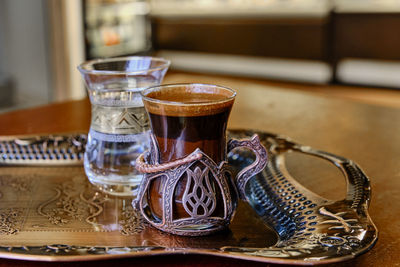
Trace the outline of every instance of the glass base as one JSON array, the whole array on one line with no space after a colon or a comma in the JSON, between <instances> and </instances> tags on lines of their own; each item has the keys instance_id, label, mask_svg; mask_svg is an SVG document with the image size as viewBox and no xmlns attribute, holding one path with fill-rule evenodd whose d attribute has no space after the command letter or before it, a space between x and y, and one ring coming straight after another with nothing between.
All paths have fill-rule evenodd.
<instances>
[{"instance_id":1,"label":"glass base","mask_svg":"<svg viewBox=\"0 0 400 267\"><path fill-rule=\"evenodd\" d=\"M88 177L89 182L95 186L101 191L111 195L118 196L125 196L136 197L138 193L140 184L142 179L142 175L138 175L134 176L130 176L126 180L125 178L126 182L112 181L114 180L107 175L106 179L96 176ZM119 176L118 179L122 179Z\"/></svg>"}]
</instances>

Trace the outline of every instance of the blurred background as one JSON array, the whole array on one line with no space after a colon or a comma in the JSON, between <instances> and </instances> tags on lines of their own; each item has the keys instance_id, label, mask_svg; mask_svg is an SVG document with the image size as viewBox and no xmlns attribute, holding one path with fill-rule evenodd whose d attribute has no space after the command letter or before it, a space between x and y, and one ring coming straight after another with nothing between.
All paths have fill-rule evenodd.
<instances>
[{"instance_id":1,"label":"blurred background","mask_svg":"<svg viewBox=\"0 0 400 267\"><path fill-rule=\"evenodd\" d=\"M377 88L377 92L390 92L390 96L400 96L400 1L396 0L150 0L146 1L124 0L0 0L0 112L61 101L84 98L86 93L76 66L85 60L97 58L131 55L156 55L172 60L171 72L183 72L215 74L310 86L321 85L344 85L348 88Z\"/></svg>"}]
</instances>

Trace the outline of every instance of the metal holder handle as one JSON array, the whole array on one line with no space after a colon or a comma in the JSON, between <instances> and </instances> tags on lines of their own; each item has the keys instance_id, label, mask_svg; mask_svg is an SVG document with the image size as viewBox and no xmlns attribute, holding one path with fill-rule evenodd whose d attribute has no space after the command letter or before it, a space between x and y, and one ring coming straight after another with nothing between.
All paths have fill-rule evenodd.
<instances>
[{"instance_id":1,"label":"metal holder handle","mask_svg":"<svg viewBox=\"0 0 400 267\"><path fill-rule=\"evenodd\" d=\"M244 200L248 200L245 194L246 185L250 178L259 173L264 169L267 163L268 158L266 149L264 147L260 142L260 140L257 134L254 134L250 140L241 140L231 139L228 143L228 153L235 149L241 147L245 147L251 149L256 156L256 158L253 163L241 170L238 174L235 179L235 184L239 194L239 197Z\"/></svg>"}]
</instances>

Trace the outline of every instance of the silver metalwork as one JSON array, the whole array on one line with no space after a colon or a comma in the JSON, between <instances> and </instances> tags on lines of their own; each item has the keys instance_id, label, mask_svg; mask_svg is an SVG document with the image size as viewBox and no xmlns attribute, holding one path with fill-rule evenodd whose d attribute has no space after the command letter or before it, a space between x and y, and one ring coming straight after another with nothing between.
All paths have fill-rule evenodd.
<instances>
[{"instance_id":1,"label":"silver metalwork","mask_svg":"<svg viewBox=\"0 0 400 267\"><path fill-rule=\"evenodd\" d=\"M239 172L236 178L230 181L231 177L227 162L223 161L218 164L199 149L182 159L163 164L157 163L160 155L155 137L151 135L151 150L148 155L139 157L136 164L138 169L146 173L140 188L137 200L133 203L141 212L144 217L152 226L163 231L179 235L196 236L207 235L223 229L229 225L237 205L236 189L228 184L233 182L241 198L245 199L244 189L249 179L263 169L267 163L267 151L261 144L256 133L250 140L229 140L228 145L228 152L240 147L247 147L255 153L256 157L254 162ZM150 200L149 187L153 179L163 179L162 219L152 215L152 211L148 204ZM185 178L187 179L182 199L182 203L188 217L175 219L173 215L174 211L175 191L179 181ZM217 205L217 190L222 194L223 216L213 214ZM211 180L216 184L217 189L213 188ZM144 162L144 158L148 158L148 162ZM167 170L164 165L169 166Z\"/></svg>"},{"instance_id":2,"label":"silver metalwork","mask_svg":"<svg viewBox=\"0 0 400 267\"><path fill-rule=\"evenodd\" d=\"M268 149L270 160L266 167L262 172L249 182L245 192L246 198L250 204L257 212L279 235L280 241L275 245L268 248L256 248L224 247L223 251L241 255L254 255L262 257L282 258L292 260L287 262L303 264L322 261L326 263L349 259L370 249L375 243L377 239L377 229L368 215L368 208L370 200L370 183L368 178L354 162L345 158L298 144L287 138L267 133L258 133L263 143ZM347 198L339 201L330 201L311 192L289 175L284 163L284 153L288 151L295 151L321 158L331 162L341 170L347 181ZM244 137L254 134L254 132L237 130L229 133L234 137ZM241 157L247 157L245 152Z\"/></svg>"},{"instance_id":3,"label":"silver metalwork","mask_svg":"<svg viewBox=\"0 0 400 267\"><path fill-rule=\"evenodd\" d=\"M246 185L250 178L259 173L264 169L267 163L268 156L265 148L260 142L260 140L257 134L253 134L250 140L243 140L231 139L228 143L228 152L232 152L234 149L242 147L250 148L256 156L256 158L254 162L248 166L242 169L238 174L235 180L237 190L238 190L240 198L244 200L248 200L246 196L245 191Z\"/></svg>"},{"instance_id":4,"label":"silver metalwork","mask_svg":"<svg viewBox=\"0 0 400 267\"><path fill-rule=\"evenodd\" d=\"M87 139L86 134L72 134L68 135L41 135L0 137L0 165L47 165L51 166L64 165L82 165L83 161L83 156Z\"/></svg>"},{"instance_id":5,"label":"silver metalwork","mask_svg":"<svg viewBox=\"0 0 400 267\"><path fill-rule=\"evenodd\" d=\"M180 235L206 235L224 228L230 221L233 210L233 205L228 183L223 173L226 168L226 162L222 162L219 166L200 150L195 150L194 154L202 153L202 158L179 166L166 171L162 171L157 173L146 174L143 180L138 197L138 207L145 219L153 226L163 231ZM187 218L174 220L173 215L174 193L175 188L180 179L185 176L192 177L193 172L198 175L193 179L200 180L202 172L210 172L213 180L217 185L224 199L223 205L224 209L224 213L223 217L211 217L211 209L204 210L203 216L199 216L193 207L189 213ZM161 178L164 178L162 207L163 217L160 221L153 217L148 216L148 205L149 196L147 191L152 180ZM182 201L185 207L191 202L189 194L186 190ZM209 195L203 189L200 195ZM196 229L204 228L200 231ZM198 203L193 205L200 205Z\"/></svg>"},{"instance_id":6,"label":"silver metalwork","mask_svg":"<svg viewBox=\"0 0 400 267\"><path fill-rule=\"evenodd\" d=\"M183 197L183 205L186 212L193 218L200 218L212 216L217 204L216 191L212 187L210 180L210 174L213 179L214 178L209 167L205 167L202 169L198 166L192 171L188 168L186 172L187 178L187 182L185 190Z\"/></svg>"},{"instance_id":7,"label":"silver metalwork","mask_svg":"<svg viewBox=\"0 0 400 267\"><path fill-rule=\"evenodd\" d=\"M232 233L205 237L191 238L170 235L149 229L148 225L137 219L130 223L128 217L133 215L127 214L124 218L126 230L130 227L128 223L136 227L143 226L141 233L135 230L120 236L129 235L129 240L111 246L99 243L96 247L77 243L76 239L65 239L62 244L46 242L46 235L67 230L59 225L54 225L50 232L46 232L42 229L36 233L44 242L36 246L29 245L17 239L12 242L13 237L23 236L29 225L23 225L27 218L22 215L28 210L21 201L5 202L5 198L15 192L18 198L36 196L33 185L38 185L37 179L44 181L43 185L49 185L49 177L42 176L28 177L19 172L13 176L7 171L8 167L3 167L3 173L0 177L0 203L12 203L20 206L0 208L0 227L5 231L0 233L0 257L29 260L60 261L93 260L139 256L192 253L225 257L233 257L242 259L272 263L309 265L338 262L351 259L371 249L377 240L378 232L368 213L371 191L369 179L355 163L348 159L301 145L285 137L268 133L256 132L259 136L262 144L267 148L269 159L267 166L257 175L248 181L244 191L247 200L263 221L274 229L280 239L270 247L272 237L257 233L249 236L244 227L231 228ZM285 156L287 151L295 151L327 160L341 170L347 182L347 195L344 200L334 201L325 199L306 189L290 176L285 166ZM228 153L229 165L239 170L253 161L250 152L239 148ZM91 208L92 204L101 208L104 199L94 199L86 208L90 216L105 216L97 209ZM253 216L241 205L234 220L239 220L241 225ZM255 131L231 130L228 135L233 138L247 138L253 135ZM76 228L70 227L68 231L78 231L83 239L89 228ZM110 232L101 232L102 240L108 240ZM243 240L228 239L231 236L243 236ZM73 182L70 176L63 172L66 181ZM22 168L29 173L34 173L34 168ZM77 184L85 180L82 172L82 179ZM10 214L15 214L10 222ZM43 217L43 222L48 222L47 218ZM29 211L28 215L37 213ZM135 214L139 212L132 210Z\"/></svg>"}]
</instances>

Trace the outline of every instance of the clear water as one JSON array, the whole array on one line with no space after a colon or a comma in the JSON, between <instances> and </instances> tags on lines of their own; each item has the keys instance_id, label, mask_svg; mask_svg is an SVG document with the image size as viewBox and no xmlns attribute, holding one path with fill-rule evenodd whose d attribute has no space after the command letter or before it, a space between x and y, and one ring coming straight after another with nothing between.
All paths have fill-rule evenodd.
<instances>
[{"instance_id":1,"label":"clear water","mask_svg":"<svg viewBox=\"0 0 400 267\"><path fill-rule=\"evenodd\" d=\"M148 119L143 106L124 107L120 107L92 104L92 119L91 128L88 135L88 140L84 160L84 168L90 182L106 192L115 195L136 195L143 176L135 168L135 164L136 158L148 148L149 142L149 132Z\"/></svg>"},{"instance_id":2,"label":"clear water","mask_svg":"<svg viewBox=\"0 0 400 267\"><path fill-rule=\"evenodd\" d=\"M149 139L149 129L148 118L144 108L140 93L143 89L160 84L168 68L168 61L164 65L150 57L137 57L135 58L98 61L81 65L81 72L87 87L92 109L91 123L84 161L84 168L90 182L94 184L104 191L116 195L135 195L143 176L135 168L135 161L138 155L147 150Z\"/></svg>"}]
</instances>

